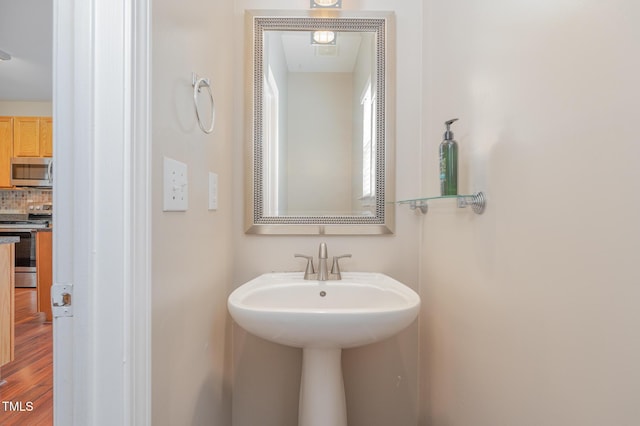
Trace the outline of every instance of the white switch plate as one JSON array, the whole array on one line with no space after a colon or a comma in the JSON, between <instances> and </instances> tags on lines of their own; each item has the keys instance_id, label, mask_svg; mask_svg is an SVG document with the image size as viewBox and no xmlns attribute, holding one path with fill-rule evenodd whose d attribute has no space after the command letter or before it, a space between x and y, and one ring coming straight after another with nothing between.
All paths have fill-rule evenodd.
<instances>
[{"instance_id":1,"label":"white switch plate","mask_svg":"<svg viewBox=\"0 0 640 426\"><path fill-rule=\"evenodd\" d=\"M209 210L217 210L218 206L218 174L211 172L209 172L209 201L208 206Z\"/></svg>"},{"instance_id":2,"label":"white switch plate","mask_svg":"<svg viewBox=\"0 0 640 426\"><path fill-rule=\"evenodd\" d=\"M163 200L163 211L186 211L188 208L188 188L187 165L178 161L174 160L170 158L164 157Z\"/></svg>"}]
</instances>

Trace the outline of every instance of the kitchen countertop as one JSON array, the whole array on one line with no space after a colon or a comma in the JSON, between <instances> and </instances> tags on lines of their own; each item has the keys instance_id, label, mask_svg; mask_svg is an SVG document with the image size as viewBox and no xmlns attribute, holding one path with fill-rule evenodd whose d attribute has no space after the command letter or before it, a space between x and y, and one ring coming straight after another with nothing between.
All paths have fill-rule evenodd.
<instances>
[{"instance_id":1,"label":"kitchen countertop","mask_svg":"<svg viewBox=\"0 0 640 426\"><path fill-rule=\"evenodd\" d=\"M16 236L4 236L0 237L0 244L6 244L15 243L19 242L20 238Z\"/></svg>"}]
</instances>

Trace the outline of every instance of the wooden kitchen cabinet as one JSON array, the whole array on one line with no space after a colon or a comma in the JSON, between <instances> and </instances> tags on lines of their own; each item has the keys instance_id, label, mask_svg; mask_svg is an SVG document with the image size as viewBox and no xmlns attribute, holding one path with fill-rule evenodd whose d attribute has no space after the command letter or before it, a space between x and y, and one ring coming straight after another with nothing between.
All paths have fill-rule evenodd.
<instances>
[{"instance_id":1,"label":"wooden kitchen cabinet","mask_svg":"<svg viewBox=\"0 0 640 426\"><path fill-rule=\"evenodd\" d=\"M43 157L53 157L53 132L52 117L41 117L39 122L40 144L40 155Z\"/></svg>"},{"instance_id":2,"label":"wooden kitchen cabinet","mask_svg":"<svg viewBox=\"0 0 640 426\"><path fill-rule=\"evenodd\" d=\"M38 231L36 234L36 259L37 281L37 310L45 314L46 321L52 321L51 294L51 288L53 280L52 269L52 231Z\"/></svg>"},{"instance_id":3,"label":"wooden kitchen cabinet","mask_svg":"<svg viewBox=\"0 0 640 426\"><path fill-rule=\"evenodd\" d=\"M12 361L14 357L15 333L14 335L15 323L15 292L14 269L14 259L15 251L14 244L0 244L0 366Z\"/></svg>"},{"instance_id":4,"label":"wooden kitchen cabinet","mask_svg":"<svg viewBox=\"0 0 640 426\"><path fill-rule=\"evenodd\" d=\"M53 155L52 122L52 117L13 117L13 157L50 157Z\"/></svg>"},{"instance_id":5,"label":"wooden kitchen cabinet","mask_svg":"<svg viewBox=\"0 0 640 426\"><path fill-rule=\"evenodd\" d=\"M13 117L0 117L0 188L7 187L11 187L10 175L11 173L10 169L11 159L13 155Z\"/></svg>"},{"instance_id":6,"label":"wooden kitchen cabinet","mask_svg":"<svg viewBox=\"0 0 640 426\"><path fill-rule=\"evenodd\" d=\"M40 157L40 121L39 117L14 117L14 134L13 155L16 157Z\"/></svg>"}]
</instances>

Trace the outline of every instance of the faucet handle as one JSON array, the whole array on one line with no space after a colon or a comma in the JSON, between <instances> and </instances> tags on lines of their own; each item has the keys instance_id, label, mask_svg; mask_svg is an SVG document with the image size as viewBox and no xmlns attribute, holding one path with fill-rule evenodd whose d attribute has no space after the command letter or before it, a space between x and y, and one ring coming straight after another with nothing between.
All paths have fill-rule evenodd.
<instances>
[{"instance_id":1,"label":"faucet handle","mask_svg":"<svg viewBox=\"0 0 640 426\"><path fill-rule=\"evenodd\" d=\"M305 281L311 279L311 275L315 274L315 272L313 264L313 256L309 256L301 254L294 254L294 257L298 257L307 259L307 264L305 270L304 277Z\"/></svg>"},{"instance_id":2,"label":"faucet handle","mask_svg":"<svg viewBox=\"0 0 640 426\"><path fill-rule=\"evenodd\" d=\"M339 264L339 259L344 258L349 258L353 256L350 254L344 254L346 255L335 256L333 257L333 261L332 265L331 274L335 275L337 280L341 279L341 274Z\"/></svg>"}]
</instances>

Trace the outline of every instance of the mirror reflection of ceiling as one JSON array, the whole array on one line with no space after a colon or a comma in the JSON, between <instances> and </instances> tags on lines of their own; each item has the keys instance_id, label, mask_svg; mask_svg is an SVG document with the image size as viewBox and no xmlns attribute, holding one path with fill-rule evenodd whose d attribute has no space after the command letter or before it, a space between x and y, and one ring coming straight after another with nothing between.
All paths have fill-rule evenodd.
<instances>
[{"instance_id":1,"label":"mirror reflection of ceiling","mask_svg":"<svg viewBox=\"0 0 640 426\"><path fill-rule=\"evenodd\" d=\"M0 49L10 54L13 58L8 61L0 61L0 101L51 101L52 97L53 0L0 0Z\"/></svg>"},{"instance_id":2,"label":"mirror reflection of ceiling","mask_svg":"<svg viewBox=\"0 0 640 426\"><path fill-rule=\"evenodd\" d=\"M311 46L311 31L288 31L286 32L272 32L281 37L289 72L353 72L363 35L356 32L337 32L336 46Z\"/></svg>"}]
</instances>

